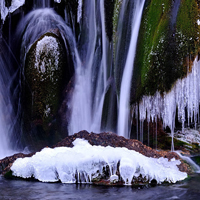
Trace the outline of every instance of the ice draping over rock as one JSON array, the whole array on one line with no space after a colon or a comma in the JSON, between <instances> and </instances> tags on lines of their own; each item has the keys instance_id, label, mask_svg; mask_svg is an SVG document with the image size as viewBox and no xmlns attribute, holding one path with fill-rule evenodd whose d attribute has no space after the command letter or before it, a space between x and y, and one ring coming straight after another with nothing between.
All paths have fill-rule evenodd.
<instances>
[{"instance_id":1,"label":"ice draping over rock","mask_svg":"<svg viewBox=\"0 0 200 200\"><path fill-rule=\"evenodd\" d=\"M11 13L18 9L20 7L25 3L25 0L12 0L11 5L8 9L5 5L5 0L0 0L0 4L1 18L4 22L9 12Z\"/></svg>"},{"instance_id":2,"label":"ice draping over rock","mask_svg":"<svg viewBox=\"0 0 200 200\"><path fill-rule=\"evenodd\" d=\"M93 146L88 143L88 141L81 139L77 139L73 142L74 146L73 148L64 147L50 148L46 148L29 158L20 158L16 160L11 168L14 176L25 178L35 177L34 178L44 182L55 182L59 180L64 183L68 183L83 182L90 183L93 179L102 174L104 167L109 166L110 174L110 180L117 180L116 174L118 162L119 164L119 170L121 178L124 180L125 184L131 184L133 178L141 176L148 181L156 179L159 184L165 181L174 183L187 177L187 173L180 172L177 166L181 161L173 159L169 162L167 158L149 158L135 151L117 147L115 148L109 146L105 147L99 146Z\"/></svg>"}]
</instances>

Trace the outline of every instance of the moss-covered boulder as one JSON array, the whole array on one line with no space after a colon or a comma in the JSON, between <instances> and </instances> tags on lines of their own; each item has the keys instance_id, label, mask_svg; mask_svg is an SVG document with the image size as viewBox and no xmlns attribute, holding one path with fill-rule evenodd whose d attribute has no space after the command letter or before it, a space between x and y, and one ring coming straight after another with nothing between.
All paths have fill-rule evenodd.
<instances>
[{"instance_id":1,"label":"moss-covered boulder","mask_svg":"<svg viewBox=\"0 0 200 200\"><path fill-rule=\"evenodd\" d=\"M31 47L26 55L26 56L23 74L22 91L22 97L23 123L24 131L26 135L31 135L31 142L39 144L37 140L44 141L48 142L44 144L48 144L55 140L55 136L59 133L59 129L60 129L58 112L62 99L62 91L65 84L66 72L66 67L67 60L64 46L59 36L51 32L45 34L36 41Z\"/></svg>"},{"instance_id":2,"label":"moss-covered boulder","mask_svg":"<svg viewBox=\"0 0 200 200\"><path fill-rule=\"evenodd\" d=\"M132 102L136 101L143 95L153 95L157 90L162 93L165 91L169 91L177 79L182 78L188 73L188 66L191 66L194 57L198 55L199 47L199 34L200 28L197 22L199 14L199 1L195 0L181 0L177 1L169 0L152 0L146 2L141 25L138 43L138 47L133 75L132 92Z\"/></svg>"}]
</instances>

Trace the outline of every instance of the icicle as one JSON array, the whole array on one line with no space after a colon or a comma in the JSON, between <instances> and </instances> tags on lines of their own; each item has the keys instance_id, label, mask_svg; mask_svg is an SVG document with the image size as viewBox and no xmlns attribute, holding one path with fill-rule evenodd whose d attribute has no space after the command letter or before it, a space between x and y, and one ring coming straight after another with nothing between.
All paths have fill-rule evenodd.
<instances>
[{"instance_id":1,"label":"icicle","mask_svg":"<svg viewBox=\"0 0 200 200\"><path fill-rule=\"evenodd\" d=\"M173 140L175 124L176 110L177 108L178 115L178 119L182 124L182 131L184 131L186 118L185 119L186 111L187 109L188 127L190 123L194 122L195 128L196 128L198 120L199 115L200 89L200 85L199 81L200 77L200 62L195 58L192 69L190 73L188 73L187 77L181 80L177 80L174 86L169 93L164 93L163 98L158 91L154 96L144 96L141 101L139 105L139 112L140 114L139 119L144 121L147 117L147 122L151 120L153 121L160 117L163 121L163 125L165 129L167 126L171 129L172 145L172 151L174 151L174 147ZM147 115L144 113L147 112Z\"/></svg>"}]
</instances>

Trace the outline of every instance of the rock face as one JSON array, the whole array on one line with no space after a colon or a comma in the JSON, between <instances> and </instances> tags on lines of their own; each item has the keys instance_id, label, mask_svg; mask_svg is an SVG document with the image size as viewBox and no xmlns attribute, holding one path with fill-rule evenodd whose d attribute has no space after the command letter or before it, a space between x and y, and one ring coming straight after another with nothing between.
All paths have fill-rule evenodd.
<instances>
[{"instance_id":1,"label":"rock face","mask_svg":"<svg viewBox=\"0 0 200 200\"><path fill-rule=\"evenodd\" d=\"M172 152L161 151L159 152L151 148L144 145L140 142L136 140L132 139L128 140L121 136L117 136L116 134L112 133L100 133L102 134L89 133L86 131L82 131L80 132L75 134L67 137L60 142L53 146L54 147L59 147L63 146L68 147L73 147L73 141L78 138L83 138L87 140L92 145L110 146L113 147L125 147L131 150L134 150L148 157L158 158L162 157L170 159L174 158L176 159L180 159L178 155L176 153ZM13 156L4 159L0 161L0 174L8 175L13 162L18 158L29 157L33 155L34 153L26 155L22 154L17 154ZM99 179L93 180L94 184L115 184L121 185L124 184L120 181L119 180L116 184L114 179L112 182L107 180L106 179L106 171L105 174L105 179ZM180 171L184 172L191 173L190 167L186 164L183 162L178 166ZM141 177L141 182L136 180L135 184L139 184L143 182ZM115 179L114 177L111 178Z\"/></svg>"},{"instance_id":2,"label":"rock face","mask_svg":"<svg viewBox=\"0 0 200 200\"><path fill-rule=\"evenodd\" d=\"M26 55L24 74L22 98L23 116L23 123L24 131L31 134L33 140L38 138L47 140L48 141L53 140L51 133L54 132L55 135L59 128L58 122L59 120L58 114L59 106L61 103L62 91L64 84L64 80L66 72L66 67L67 59L66 61L65 51L62 42L58 36L51 32L45 34L34 43Z\"/></svg>"},{"instance_id":3,"label":"rock face","mask_svg":"<svg viewBox=\"0 0 200 200\"><path fill-rule=\"evenodd\" d=\"M199 51L199 27L198 23L199 7L199 1L195 0L185 0L183 1L179 0L175 1L169 0L161 0L159 1L154 0L150 1L146 1L146 6L144 10L140 31L138 43L138 48L137 52L132 85L132 101L140 99L142 95L154 95L157 90L160 92L169 91L177 79L185 77L187 72L191 70L191 66Z\"/></svg>"}]
</instances>

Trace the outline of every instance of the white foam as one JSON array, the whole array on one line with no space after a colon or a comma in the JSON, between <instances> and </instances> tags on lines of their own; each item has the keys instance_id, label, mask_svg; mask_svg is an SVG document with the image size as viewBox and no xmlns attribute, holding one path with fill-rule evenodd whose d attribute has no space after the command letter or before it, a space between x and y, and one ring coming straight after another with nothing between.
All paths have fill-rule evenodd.
<instances>
[{"instance_id":1,"label":"white foam","mask_svg":"<svg viewBox=\"0 0 200 200\"><path fill-rule=\"evenodd\" d=\"M181 161L173 159L169 162L167 158L149 158L135 151L124 148L114 148L109 146L105 147L99 146L93 146L83 139L77 139L73 142L74 148L63 147L53 148L55 149L46 148L29 158L18 158L13 164L11 168L14 176L25 178L30 178L32 176L40 181L47 182L55 182L59 180L64 183L69 183L82 182L91 183L91 181L102 173L104 167L109 166L110 172L110 180L118 181L116 173L117 169L117 165L119 162L119 171L122 178L126 184L131 184L133 178L141 176L150 182L151 180L156 179L158 183L161 183L167 181L174 183L187 177L187 173L180 172L177 166Z\"/></svg>"}]
</instances>

